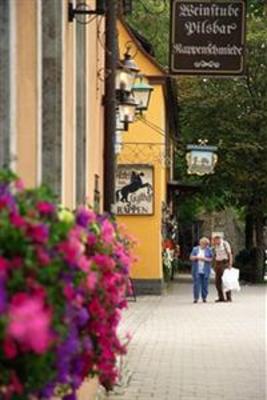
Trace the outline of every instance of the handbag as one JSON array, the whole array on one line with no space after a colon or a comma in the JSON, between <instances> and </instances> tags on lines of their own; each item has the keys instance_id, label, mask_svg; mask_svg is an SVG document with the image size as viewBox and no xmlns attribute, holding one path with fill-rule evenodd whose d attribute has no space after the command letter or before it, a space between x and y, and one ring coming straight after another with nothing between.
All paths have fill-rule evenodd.
<instances>
[{"instance_id":1,"label":"handbag","mask_svg":"<svg viewBox=\"0 0 267 400\"><path fill-rule=\"evenodd\" d=\"M223 273L222 278L223 287L224 291L239 291L241 290L239 282L239 270L235 268L230 268L232 269L226 268Z\"/></svg>"}]
</instances>

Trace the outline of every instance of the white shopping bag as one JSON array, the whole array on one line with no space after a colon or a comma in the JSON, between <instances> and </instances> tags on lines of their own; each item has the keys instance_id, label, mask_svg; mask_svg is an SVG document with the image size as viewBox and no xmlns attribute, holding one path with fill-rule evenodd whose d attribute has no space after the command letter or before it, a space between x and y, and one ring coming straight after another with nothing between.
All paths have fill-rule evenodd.
<instances>
[{"instance_id":1,"label":"white shopping bag","mask_svg":"<svg viewBox=\"0 0 267 400\"><path fill-rule=\"evenodd\" d=\"M240 291L241 290L239 282L239 270L235 268L230 268L232 269L226 268L224 271L222 278L223 286L224 290L227 291L234 290L236 291Z\"/></svg>"}]
</instances>

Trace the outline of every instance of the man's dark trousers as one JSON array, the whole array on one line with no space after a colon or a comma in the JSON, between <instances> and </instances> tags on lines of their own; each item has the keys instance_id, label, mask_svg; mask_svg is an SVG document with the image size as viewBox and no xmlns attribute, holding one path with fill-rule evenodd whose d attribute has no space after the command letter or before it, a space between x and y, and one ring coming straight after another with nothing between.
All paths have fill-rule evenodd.
<instances>
[{"instance_id":1,"label":"man's dark trousers","mask_svg":"<svg viewBox=\"0 0 267 400\"><path fill-rule=\"evenodd\" d=\"M229 263L228 260L217 261L216 259L215 274L215 283L218 294L218 299L222 301L224 301L224 297L222 279L223 273L225 269L229 267ZM231 301L232 299L231 295L231 291L227 291L226 293L226 297L227 301Z\"/></svg>"}]
</instances>

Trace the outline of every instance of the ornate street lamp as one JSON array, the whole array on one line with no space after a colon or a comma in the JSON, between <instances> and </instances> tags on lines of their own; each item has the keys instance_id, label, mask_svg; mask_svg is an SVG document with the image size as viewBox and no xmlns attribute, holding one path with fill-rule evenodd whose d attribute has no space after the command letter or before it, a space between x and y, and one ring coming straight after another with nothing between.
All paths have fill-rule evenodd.
<instances>
[{"instance_id":1,"label":"ornate street lamp","mask_svg":"<svg viewBox=\"0 0 267 400\"><path fill-rule=\"evenodd\" d=\"M202 176L208 174L214 174L214 169L216 165L218 160L218 156L215 152L217 151L217 146L211 146L207 145L207 140L199 140L199 145L187 145L187 150L186 159L188 168L187 172L189 174Z\"/></svg>"},{"instance_id":2,"label":"ornate street lamp","mask_svg":"<svg viewBox=\"0 0 267 400\"><path fill-rule=\"evenodd\" d=\"M134 96L137 103L137 111L139 111L142 115L142 112L147 110L149 106L152 91L155 89L150 85L144 81L143 77L140 77L140 81L135 83L133 87L132 92Z\"/></svg>"},{"instance_id":3,"label":"ornate street lamp","mask_svg":"<svg viewBox=\"0 0 267 400\"><path fill-rule=\"evenodd\" d=\"M115 143L114 150L116 155L120 154L122 150L123 143L122 132L120 131L116 131Z\"/></svg>"},{"instance_id":4,"label":"ornate street lamp","mask_svg":"<svg viewBox=\"0 0 267 400\"><path fill-rule=\"evenodd\" d=\"M82 24L86 24L91 22L93 20L87 19L86 18L86 17L90 17L92 15L103 15L105 14L107 5L105 0L96 0L96 2L95 9L90 9L90 8L86 3L86 2L78 4L75 9L72 2L69 2L68 7L68 20L69 22L73 22L76 17L77 22Z\"/></svg>"},{"instance_id":5,"label":"ornate street lamp","mask_svg":"<svg viewBox=\"0 0 267 400\"><path fill-rule=\"evenodd\" d=\"M124 55L124 59L120 61L117 68L116 75L116 91L129 93L132 91L134 83L138 74L140 70L139 68L127 50L127 51Z\"/></svg>"},{"instance_id":6,"label":"ornate street lamp","mask_svg":"<svg viewBox=\"0 0 267 400\"><path fill-rule=\"evenodd\" d=\"M128 130L128 127L126 123L121 121L120 118L119 109L116 114L116 131L123 132Z\"/></svg>"},{"instance_id":7,"label":"ornate street lamp","mask_svg":"<svg viewBox=\"0 0 267 400\"><path fill-rule=\"evenodd\" d=\"M118 105L119 115L120 121L124 123L130 123L134 122L136 114L136 110L137 104L132 94L128 95L130 96L124 98Z\"/></svg>"}]
</instances>

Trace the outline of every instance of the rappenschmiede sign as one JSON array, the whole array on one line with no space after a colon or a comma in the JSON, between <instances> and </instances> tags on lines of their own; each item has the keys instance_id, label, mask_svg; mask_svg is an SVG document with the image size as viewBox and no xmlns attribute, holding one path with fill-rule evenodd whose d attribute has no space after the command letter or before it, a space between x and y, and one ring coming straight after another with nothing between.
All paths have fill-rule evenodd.
<instances>
[{"instance_id":1,"label":"rappenschmiede sign","mask_svg":"<svg viewBox=\"0 0 267 400\"><path fill-rule=\"evenodd\" d=\"M245 0L213 1L209 0L204 1L190 0L172 0L171 9L170 60L170 73L175 74L202 75L212 75L216 76L231 75L242 75L244 71L245 35L246 9Z\"/></svg>"}]
</instances>

